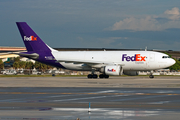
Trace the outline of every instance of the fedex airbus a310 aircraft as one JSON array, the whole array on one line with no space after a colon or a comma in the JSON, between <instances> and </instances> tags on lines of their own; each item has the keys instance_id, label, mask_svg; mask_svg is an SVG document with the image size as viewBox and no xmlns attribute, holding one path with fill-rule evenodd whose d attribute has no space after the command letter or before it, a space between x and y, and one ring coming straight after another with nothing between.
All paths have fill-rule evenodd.
<instances>
[{"instance_id":1,"label":"fedex airbus a310 aircraft","mask_svg":"<svg viewBox=\"0 0 180 120\"><path fill-rule=\"evenodd\" d=\"M174 60L167 55L162 53L150 51L59 51L55 50L44 43L36 33L28 26L26 22L16 22L17 25L27 50L27 52L25 52L17 53L21 56L36 60L37 61L57 67L71 70L82 71L91 71L93 72L86 77L91 78L98 78L98 74L94 74L96 70L100 72L99 78L109 78L109 75L122 75L123 73L127 75L138 75L138 71L150 71L158 69L166 68L174 64L175 64L175 60ZM151 72L150 78L154 77Z\"/></svg>"}]
</instances>

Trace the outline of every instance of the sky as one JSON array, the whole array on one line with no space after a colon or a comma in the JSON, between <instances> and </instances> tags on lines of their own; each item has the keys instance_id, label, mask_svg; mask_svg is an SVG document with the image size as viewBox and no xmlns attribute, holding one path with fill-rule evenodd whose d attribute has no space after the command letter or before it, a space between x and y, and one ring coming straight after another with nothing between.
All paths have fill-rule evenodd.
<instances>
[{"instance_id":1,"label":"sky","mask_svg":"<svg viewBox=\"0 0 180 120\"><path fill-rule=\"evenodd\" d=\"M165 50L169 50L180 51L180 0L0 0L0 46L13 46L24 47L24 45L19 32L15 23L16 22L27 22L28 24L38 35L45 43L54 48L98 48L131 49L145 49L146 47L149 49Z\"/></svg>"}]
</instances>

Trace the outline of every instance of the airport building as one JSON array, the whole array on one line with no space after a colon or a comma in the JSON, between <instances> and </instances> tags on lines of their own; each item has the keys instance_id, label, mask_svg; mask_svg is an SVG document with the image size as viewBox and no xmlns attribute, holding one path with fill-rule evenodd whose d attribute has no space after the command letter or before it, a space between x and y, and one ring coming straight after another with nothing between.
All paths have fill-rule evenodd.
<instances>
[{"instance_id":1,"label":"airport building","mask_svg":"<svg viewBox=\"0 0 180 120\"><path fill-rule=\"evenodd\" d=\"M24 47L9 47L1 46L0 49L0 59L2 59L4 63L8 58L12 58L20 56L15 54L10 54L10 52L24 51L26 51L26 48Z\"/></svg>"}]
</instances>

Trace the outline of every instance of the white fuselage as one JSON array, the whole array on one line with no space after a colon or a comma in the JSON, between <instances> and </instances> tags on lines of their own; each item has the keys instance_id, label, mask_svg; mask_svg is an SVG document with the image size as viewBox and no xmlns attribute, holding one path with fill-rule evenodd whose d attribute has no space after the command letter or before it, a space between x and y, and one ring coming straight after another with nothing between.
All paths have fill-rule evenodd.
<instances>
[{"instance_id":1,"label":"white fuselage","mask_svg":"<svg viewBox=\"0 0 180 120\"><path fill-rule=\"evenodd\" d=\"M175 62L173 59L168 57L168 55L162 53L150 51L60 51L62 52L56 51L52 51L52 53L56 60L60 60L60 62L59 63L67 69L74 70L90 70L93 68L101 68L102 66L111 65L120 65L122 66L124 71L139 71L154 70L159 69L166 68L174 64Z\"/></svg>"}]
</instances>

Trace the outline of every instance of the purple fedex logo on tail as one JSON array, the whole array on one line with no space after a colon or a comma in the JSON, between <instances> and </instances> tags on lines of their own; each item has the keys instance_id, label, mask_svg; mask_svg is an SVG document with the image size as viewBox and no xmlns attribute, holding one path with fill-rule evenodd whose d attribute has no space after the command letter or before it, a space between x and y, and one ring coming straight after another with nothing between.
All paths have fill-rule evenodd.
<instances>
[{"instance_id":1,"label":"purple fedex logo on tail","mask_svg":"<svg viewBox=\"0 0 180 120\"><path fill-rule=\"evenodd\" d=\"M24 36L24 41L37 41L37 37L31 36L30 37Z\"/></svg>"},{"instance_id":2,"label":"purple fedex logo on tail","mask_svg":"<svg viewBox=\"0 0 180 120\"><path fill-rule=\"evenodd\" d=\"M145 57L146 59L146 56L141 56L141 54L136 54L133 56L127 56L127 54L123 54L122 57L122 61L129 61L127 62L132 61L146 61Z\"/></svg>"}]
</instances>

